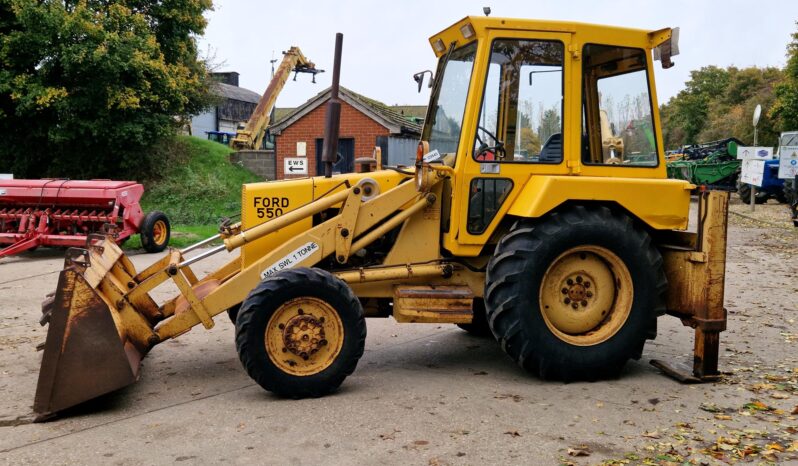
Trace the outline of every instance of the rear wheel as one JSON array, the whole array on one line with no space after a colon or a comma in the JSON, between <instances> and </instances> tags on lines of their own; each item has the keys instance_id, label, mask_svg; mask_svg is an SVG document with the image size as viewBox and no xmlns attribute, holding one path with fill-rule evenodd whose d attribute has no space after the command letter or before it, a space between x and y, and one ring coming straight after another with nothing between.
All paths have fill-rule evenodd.
<instances>
[{"instance_id":1,"label":"rear wheel","mask_svg":"<svg viewBox=\"0 0 798 466\"><path fill-rule=\"evenodd\" d=\"M751 189L751 185L746 184L739 181L737 181L737 190L739 198L746 204L750 203ZM759 189L756 189L756 193L755 204L764 204L769 197L767 193Z\"/></svg>"},{"instance_id":2,"label":"rear wheel","mask_svg":"<svg viewBox=\"0 0 798 466\"><path fill-rule=\"evenodd\" d=\"M664 300L667 284L660 256L647 233L635 225L629 217L604 207L588 207L576 206L550 215L541 222L519 221L500 242L488 266L486 280L486 306L489 325L507 354L524 368L545 378L563 380L593 380L617 375L629 358L639 359L646 339L656 337L656 318L665 312Z\"/></svg>"},{"instance_id":3,"label":"rear wheel","mask_svg":"<svg viewBox=\"0 0 798 466\"><path fill-rule=\"evenodd\" d=\"M171 232L170 223L167 217L163 212L158 211L148 212L142 221L140 228L140 236L142 245L147 252L152 253L162 252L167 246L169 242Z\"/></svg>"},{"instance_id":4,"label":"rear wheel","mask_svg":"<svg viewBox=\"0 0 798 466\"><path fill-rule=\"evenodd\" d=\"M282 396L297 398L322 396L337 389L346 377L353 372L364 350L366 331L364 315L360 303L346 283L328 272L317 269L300 268L279 272L261 282L243 302L236 317L236 344L240 359L250 377L265 389Z\"/></svg>"}]
</instances>

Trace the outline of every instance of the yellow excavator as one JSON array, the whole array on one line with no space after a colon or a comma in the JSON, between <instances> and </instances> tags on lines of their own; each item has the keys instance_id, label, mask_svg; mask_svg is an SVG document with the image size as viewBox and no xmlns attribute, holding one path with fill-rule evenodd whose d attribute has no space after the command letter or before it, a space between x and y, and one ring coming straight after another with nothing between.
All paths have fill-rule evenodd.
<instances>
[{"instance_id":1,"label":"yellow excavator","mask_svg":"<svg viewBox=\"0 0 798 466\"><path fill-rule=\"evenodd\" d=\"M134 383L140 376L141 360L158 345L200 326L210 329L216 317L227 312L235 323L235 345L244 370L265 389L290 398L322 396L335 390L355 369L365 347L366 317L391 317L402 323L452 323L474 333L491 335L512 360L529 373L551 380L594 380L617 376L628 359L640 359L646 341L656 337L658 319L668 313L695 330L695 345L689 368L672 361L656 361L657 367L683 381L717 380L719 335L725 328L724 289L728 193L703 190L685 181L667 179L654 78L655 58L667 69L678 48L671 28L654 31L579 23L468 16L429 38L438 63L414 168L378 166L375 171L332 175L341 106L337 99L342 36L337 36L332 94L328 107L323 155L325 176L243 185L241 223L222 226L218 236L181 250L173 249L148 268L138 271L112 239L92 234L85 248L70 249L54 295L43 307L49 325L33 409L42 421L66 408ZM615 114L609 106L633 98L640 107L613 124L651 125L651 138L623 130L611 149L624 157L609 157L608 130L601 120ZM204 277L196 276L192 265L218 252L236 250L241 255ZM516 148L516 131L545 127L544 146ZM523 110L525 101L543 102L548 109L545 125ZM149 292L169 282L177 286L179 294L161 304ZM697 198L697 222L689 232L691 196ZM222 245L200 250L212 240L222 240Z\"/></svg>"},{"instance_id":2,"label":"yellow excavator","mask_svg":"<svg viewBox=\"0 0 798 466\"><path fill-rule=\"evenodd\" d=\"M310 73L314 84L316 74L324 72L324 70L317 69L314 64L306 58L298 47L293 46L287 51L283 52L283 59L278 68L274 73L270 82L252 114L243 128L237 130L236 136L231 139L230 147L236 150L256 150L261 149L266 132L270 122L271 114L277 99L288 78L293 71L295 80L298 73Z\"/></svg>"}]
</instances>

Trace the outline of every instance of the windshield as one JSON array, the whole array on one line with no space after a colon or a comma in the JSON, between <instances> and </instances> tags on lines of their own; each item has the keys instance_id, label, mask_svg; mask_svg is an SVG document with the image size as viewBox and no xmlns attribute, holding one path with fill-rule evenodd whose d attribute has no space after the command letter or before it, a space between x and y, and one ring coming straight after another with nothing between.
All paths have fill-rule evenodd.
<instances>
[{"instance_id":1,"label":"windshield","mask_svg":"<svg viewBox=\"0 0 798 466\"><path fill-rule=\"evenodd\" d=\"M783 133L782 138L781 136L780 146L798 146L798 133Z\"/></svg>"},{"instance_id":2,"label":"windshield","mask_svg":"<svg viewBox=\"0 0 798 466\"><path fill-rule=\"evenodd\" d=\"M430 150L438 150L442 155L456 153L460 136L465 106L476 50L476 41L459 49L454 50L449 55L441 58L438 73L443 73L439 79L438 86L432 97L430 116L426 122L422 138L429 142Z\"/></svg>"}]
</instances>

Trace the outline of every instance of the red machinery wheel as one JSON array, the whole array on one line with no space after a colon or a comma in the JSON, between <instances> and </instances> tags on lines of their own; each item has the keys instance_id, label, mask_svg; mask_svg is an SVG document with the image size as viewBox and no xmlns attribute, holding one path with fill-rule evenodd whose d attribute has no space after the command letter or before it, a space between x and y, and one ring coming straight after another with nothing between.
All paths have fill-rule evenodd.
<instances>
[{"instance_id":1,"label":"red machinery wheel","mask_svg":"<svg viewBox=\"0 0 798 466\"><path fill-rule=\"evenodd\" d=\"M142 221L140 228L140 236L142 245L147 252L152 253L162 252L167 246L169 242L171 230L169 221L167 217L163 212L158 211L154 211L147 214Z\"/></svg>"}]
</instances>

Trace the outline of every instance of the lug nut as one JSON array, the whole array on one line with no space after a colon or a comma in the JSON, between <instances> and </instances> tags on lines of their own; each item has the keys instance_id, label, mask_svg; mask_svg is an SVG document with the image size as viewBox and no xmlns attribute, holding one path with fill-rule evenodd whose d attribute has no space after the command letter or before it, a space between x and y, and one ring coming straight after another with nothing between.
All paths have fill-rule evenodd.
<instances>
[{"instance_id":1,"label":"lug nut","mask_svg":"<svg viewBox=\"0 0 798 466\"><path fill-rule=\"evenodd\" d=\"M309 358L308 354L306 352L302 352L300 355L300 358L301 356L303 360L308 360Z\"/></svg>"},{"instance_id":2,"label":"lug nut","mask_svg":"<svg viewBox=\"0 0 798 466\"><path fill-rule=\"evenodd\" d=\"M283 347L282 350L282 352L286 353L288 350L286 347Z\"/></svg>"},{"instance_id":3,"label":"lug nut","mask_svg":"<svg viewBox=\"0 0 798 466\"><path fill-rule=\"evenodd\" d=\"M563 293L561 294L567 294L568 290L567 288L562 288L561 292Z\"/></svg>"},{"instance_id":4,"label":"lug nut","mask_svg":"<svg viewBox=\"0 0 798 466\"><path fill-rule=\"evenodd\" d=\"M277 325L280 330L284 330L285 329L285 325L283 323L281 323Z\"/></svg>"},{"instance_id":5,"label":"lug nut","mask_svg":"<svg viewBox=\"0 0 798 466\"><path fill-rule=\"evenodd\" d=\"M578 308L578 304L575 302L571 304L571 305L573 309L577 309Z\"/></svg>"},{"instance_id":6,"label":"lug nut","mask_svg":"<svg viewBox=\"0 0 798 466\"><path fill-rule=\"evenodd\" d=\"M583 280L581 276L577 276L576 278L576 282L578 283L582 283Z\"/></svg>"},{"instance_id":7,"label":"lug nut","mask_svg":"<svg viewBox=\"0 0 798 466\"><path fill-rule=\"evenodd\" d=\"M569 278L568 280L567 278L567 284L569 285L573 285L574 283L573 279Z\"/></svg>"},{"instance_id":8,"label":"lug nut","mask_svg":"<svg viewBox=\"0 0 798 466\"><path fill-rule=\"evenodd\" d=\"M565 305L566 304L570 304L571 301L570 298L566 297L564 300Z\"/></svg>"},{"instance_id":9,"label":"lug nut","mask_svg":"<svg viewBox=\"0 0 798 466\"><path fill-rule=\"evenodd\" d=\"M299 308L297 312L300 315L304 315L304 310L300 308Z\"/></svg>"},{"instance_id":10,"label":"lug nut","mask_svg":"<svg viewBox=\"0 0 798 466\"><path fill-rule=\"evenodd\" d=\"M586 300L582 300L584 301L581 301L581 305L584 307L588 306L586 305L588 304Z\"/></svg>"},{"instance_id":11,"label":"lug nut","mask_svg":"<svg viewBox=\"0 0 798 466\"><path fill-rule=\"evenodd\" d=\"M590 298L593 296L593 293L589 291L586 294L586 295L589 299Z\"/></svg>"},{"instance_id":12,"label":"lug nut","mask_svg":"<svg viewBox=\"0 0 798 466\"><path fill-rule=\"evenodd\" d=\"M320 323L324 323L325 322L325 318L323 317L319 317L319 319L318 319Z\"/></svg>"},{"instance_id":13,"label":"lug nut","mask_svg":"<svg viewBox=\"0 0 798 466\"><path fill-rule=\"evenodd\" d=\"M326 346L328 343L326 339L322 339L319 343L319 345L324 346Z\"/></svg>"},{"instance_id":14,"label":"lug nut","mask_svg":"<svg viewBox=\"0 0 798 466\"><path fill-rule=\"evenodd\" d=\"M591 285L592 284L588 281L585 281L584 284L585 288L589 288Z\"/></svg>"}]
</instances>

